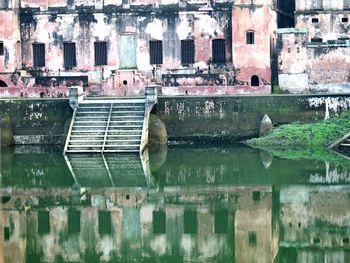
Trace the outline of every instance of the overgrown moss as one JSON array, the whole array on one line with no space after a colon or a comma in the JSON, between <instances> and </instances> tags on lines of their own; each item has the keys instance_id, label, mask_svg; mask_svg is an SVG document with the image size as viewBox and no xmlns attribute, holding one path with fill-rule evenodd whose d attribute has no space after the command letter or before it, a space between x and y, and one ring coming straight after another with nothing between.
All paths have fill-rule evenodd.
<instances>
[{"instance_id":1,"label":"overgrown moss","mask_svg":"<svg viewBox=\"0 0 350 263\"><path fill-rule=\"evenodd\" d=\"M308 124L296 123L283 125L274 129L271 134L265 137L250 139L247 143L252 146L272 150L301 150L307 148L323 148L327 147L346 134L350 132L350 112L344 112L340 117L324 120L317 123Z\"/></svg>"}]
</instances>

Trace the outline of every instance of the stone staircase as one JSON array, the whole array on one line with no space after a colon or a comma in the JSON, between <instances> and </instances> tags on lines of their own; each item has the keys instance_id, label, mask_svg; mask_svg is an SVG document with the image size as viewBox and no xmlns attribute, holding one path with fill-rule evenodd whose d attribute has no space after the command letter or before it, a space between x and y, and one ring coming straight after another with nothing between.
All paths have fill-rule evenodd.
<instances>
[{"instance_id":1,"label":"stone staircase","mask_svg":"<svg viewBox=\"0 0 350 263\"><path fill-rule=\"evenodd\" d=\"M330 146L329 145L329 149L333 150L343 155L344 156L350 157L350 132L343 137L334 143Z\"/></svg>"},{"instance_id":2,"label":"stone staircase","mask_svg":"<svg viewBox=\"0 0 350 263\"><path fill-rule=\"evenodd\" d=\"M124 98L122 99L114 99L84 100L80 102L74 112L64 151L66 153L106 153L129 152L140 152L141 142L143 132L146 107L146 98Z\"/></svg>"}]
</instances>

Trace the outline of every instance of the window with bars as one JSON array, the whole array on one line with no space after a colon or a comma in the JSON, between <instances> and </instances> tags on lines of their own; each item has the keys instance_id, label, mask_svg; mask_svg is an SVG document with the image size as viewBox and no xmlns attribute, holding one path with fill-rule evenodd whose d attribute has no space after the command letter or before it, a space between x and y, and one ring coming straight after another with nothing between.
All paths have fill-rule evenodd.
<instances>
[{"instance_id":1,"label":"window with bars","mask_svg":"<svg viewBox=\"0 0 350 263\"><path fill-rule=\"evenodd\" d=\"M344 0L344 9L350 9L350 0Z\"/></svg>"},{"instance_id":2,"label":"window with bars","mask_svg":"<svg viewBox=\"0 0 350 263\"><path fill-rule=\"evenodd\" d=\"M185 210L184 213L184 233L192 234L196 234L197 232L198 221L197 220L197 212L195 211L189 210Z\"/></svg>"},{"instance_id":3,"label":"window with bars","mask_svg":"<svg viewBox=\"0 0 350 263\"><path fill-rule=\"evenodd\" d=\"M255 32L253 31L247 31L246 34L246 44L252 45L255 44Z\"/></svg>"},{"instance_id":4,"label":"window with bars","mask_svg":"<svg viewBox=\"0 0 350 263\"><path fill-rule=\"evenodd\" d=\"M226 49L225 40L221 39L216 39L212 41L212 57L213 63L225 63L226 61Z\"/></svg>"},{"instance_id":5,"label":"window with bars","mask_svg":"<svg viewBox=\"0 0 350 263\"><path fill-rule=\"evenodd\" d=\"M162 45L162 41L151 41L149 42L150 48L150 64L163 64L163 56Z\"/></svg>"},{"instance_id":6,"label":"window with bars","mask_svg":"<svg viewBox=\"0 0 350 263\"><path fill-rule=\"evenodd\" d=\"M112 228L111 215L110 211L99 211L98 218L98 224L99 234L104 235L110 235L112 232Z\"/></svg>"},{"instance_id":7,"label":"window with bars","mask_svg":"<svg viewBox=\"0 0 350 263\"><path fill-rule=\"evenodd\" d=\"M227 233L228 229L228 212L226 211L217 211L215 214L215 229L214 227L215 233Z\"/></svg>"},{"instance_id":8,"label":"window with bars","mask_svg":"<svg viewBox=\"0 0 350 263\"><path fill-rule=\"evenodd\" d=\"M323 0L311 0L311 9L322 9L323 7Z\"/></svg>"},{"instance_id":9,"label":"window with bars","mask_svg":"<svg viewBox=\"0 0 350 263\"><path fill-rule=\"evenodd\" d=\"M1 40L0 42L0 56L3 56L4 54L4 44Z\"/></svg>"},{"instance_id":10,"label":"window with bars","mask_svg":"<svg viewBox=\"0 0 350 263\"><path fill-rule=\"evenodd\" d=\"M249 231L248 236L248 242L250 246L256 246L257 244L257 235L255 231Z\"/></svg>"},{"instance_id":11,"label":"window with bars","mask_svg":"<svg viewBox=\"0 0 350 263\"><path fill-rule=\"evenodd\" d=\"M195 52L194 41L195 40L181 40L181 60L182 64L190 64L194 63Z\"/></svg>"},{"instance_id":12,"label":"window with bars","mask_svg":"<svg viewBox=\"0 0 350 263\"><path fill-rule=\"evenodd\" d=\"M34 67L44 67L45 65L45 44L41 43L33 43L33 63Z\"/></svg>"},{"instance_id":13,"label":"window with bars","mask_svg":"<svg viewBox=\"0 0 350 263\"><path fill-rule=\"evenodd\" d=\"M71 42L65 42L63 43L64 51L63 49L64 55L64 67L67 69L71 69L77 65L76 58L76 48L75 43Z\"/></svg>"},{"instance_id":14,"label":"window with bars","mask_svg":"<svg viewBox=\"0 0 350 263\"><path fill-rule=\"evenodd\" d=\"M94 45L95 63L96 66L107 65L107 42L95 42Z\"/></svg>"},{"instance_id":15,"label":"window with bars","mask_svg":"<svg viewBox=\"0 0 350 263\"><path fill-rule=\"evenodd\" d=\"M68 212L68 233L71 234L79 233L80 231L80 211L75 210L71 209L69 209Z\"/></svg>"},{"instance_id":16,"label":"window with bars","mask_svg":"<svg viewBox=\"0 0 350 263\"><path fill-rule=\"evenodd\" d=\"M38 233L41 234L49 234L50 232L50 222L49 211L38 211Z\"/></svg>"},{"instance_id":17,"label":"window with bars","mask_svg":"<svg viewBox=\"0 0 350 263\"><path fill-rule=\"evenodd\" d=\"M153 211L153 233L158 234L166 233L166 216L165 211Z\"/></svg>"}]
</instances>

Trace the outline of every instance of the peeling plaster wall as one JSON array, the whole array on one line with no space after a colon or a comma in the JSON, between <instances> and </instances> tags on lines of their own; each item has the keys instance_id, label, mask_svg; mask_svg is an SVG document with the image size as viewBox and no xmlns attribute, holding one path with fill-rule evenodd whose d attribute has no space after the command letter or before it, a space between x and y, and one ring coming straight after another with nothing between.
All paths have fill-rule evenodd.
<instances>
[{"instance_id":1,"label":"peeling plaster wall","mask_svg":"<svg viewBox=\"0 0 350 263\"><path fill-rule=\"evenodd\" d=\"M271 62L271 53L272 38L276 39L277 23L276 24L277 18L276 13L270 9L269 1L254 1L254 5L249 1L237 1L235 2L232 14L233 24L232 28L233 48L233 61L235 69L237 73L237 79L240 84L246 84L250 85L250 81L253 74L259 76L261 85L271 84L271 72L270 68ZM246 31L254 31L255 40L254 41L254 45L248 45L246 42Z\"/></svg>"},{"instance_id":2,"label":"peeling plaster wall","mask_svg":"<svg viewBox=\"0 0 350 263\"><path fill-rule=\"evenodd\" d=\"M21 64L20 55L20 40L19 25L18 12L13 10L0 10L0 19L1 23L0 30L0 41L2 41L4 45L4 55L0 55L0 73L12 73L16 68L20 68ZM7 83L8 85L11 83Z\"/></svg>"}]
</instances>

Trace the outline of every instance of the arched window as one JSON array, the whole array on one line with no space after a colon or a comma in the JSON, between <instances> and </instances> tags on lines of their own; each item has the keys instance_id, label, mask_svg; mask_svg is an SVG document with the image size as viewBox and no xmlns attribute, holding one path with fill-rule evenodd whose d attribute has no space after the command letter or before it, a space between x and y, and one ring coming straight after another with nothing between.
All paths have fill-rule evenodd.
<instances>
[{"instance_id":1,"label":"arched window","mask_svg":"<svg viewBox=\"0 0 350 263\"><path fill-rule=\"evenodd\" d=\"M260 83L259 79L260 78L256 75L253 75L251 78L251 86L259 86L259 81Z\"/></svg>"},{"instance_id":2,"label":"arched window","mask_svg":"<svg viewBox=\"0 0 350 263\"><path fill-rule=\"evenodd\" d=\"M4 81L0 80L0 87L8 87L8 86Z\"/></svg>"}]
</instances>

